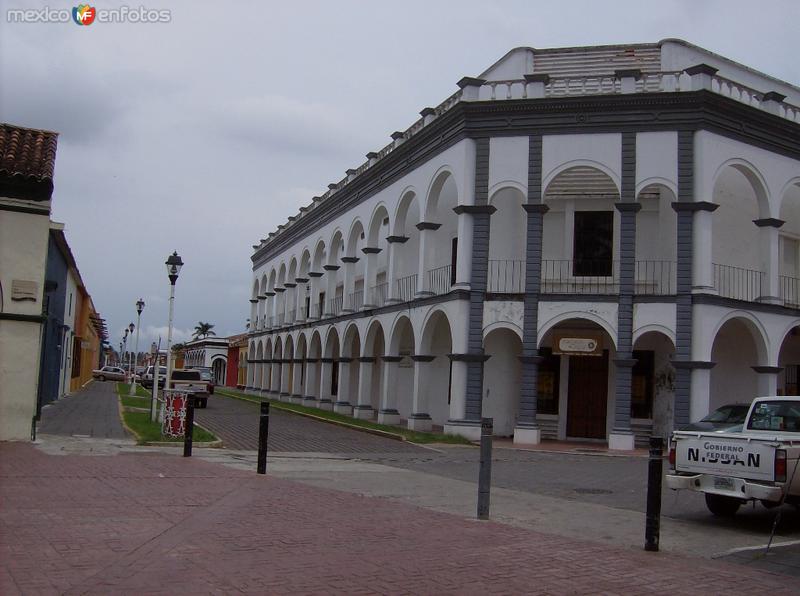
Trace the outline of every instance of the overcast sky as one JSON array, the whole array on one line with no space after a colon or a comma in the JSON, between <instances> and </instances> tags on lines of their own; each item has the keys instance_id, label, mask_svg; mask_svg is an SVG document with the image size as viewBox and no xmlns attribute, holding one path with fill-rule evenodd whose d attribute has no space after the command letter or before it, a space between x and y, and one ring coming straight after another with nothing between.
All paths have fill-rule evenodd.
<instances>
[{"instance_id":1,"label":"overcast sky","mask_svg":"<svg viewBox=\"0 0 800 596\"><path fill-rule=\"evenodd\" d=\"M800 83L797 37L800 1L702 1L450 1L190 2L155 0L140 3L149 9L170 9L171 21L165 24L7 24L6 9L46 6L71 9L72 4L0 0L0 121L59 132L52 219L66 223L66 234L96 308L107 319L112 345L118 346L125 325L135 320L135 300L145 298L140 350L166 331L169 287L163 262L176 249L186 262L176 289L176 341L186 340L197 321L212 322L219 336L243 332L249 312L252 245L343 175L346 169L363 163L365 153L385 146L392 131L406 129L424 106L436 105L453 92L461 76L478 74L514 46L550 47L655 41L676 36L794 84ZM109 8L126 3L107 2L94 7Z\"/></svg>"}]
</instances>

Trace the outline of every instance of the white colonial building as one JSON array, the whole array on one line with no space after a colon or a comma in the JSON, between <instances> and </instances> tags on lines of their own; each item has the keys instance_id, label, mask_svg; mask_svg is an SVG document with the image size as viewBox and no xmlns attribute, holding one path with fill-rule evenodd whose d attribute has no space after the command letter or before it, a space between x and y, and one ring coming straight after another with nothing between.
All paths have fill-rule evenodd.
<instances>
[{"instance_id":1,"label":"white colonial building","mask_svg":"<svg viewBox=\"0 0 800 596\"><path fill-rule=\"evenodd\" d=\"M225 383L226 377L229 342L228 338L207 337L193 340L185 343L183 349L184 367L204 367L212 370L215 383L221 385Z\"/></svg>"},{"instance_id":2,"label":"white colonial building","mask_svg":"<svg viewBox=\"0 0 800 596\"><path fill-rule=\"evenodd\" d=\"M528 444L544 438L606 440L612 448L628 449L652 432L663 434L726 403L748 401L758 394L796 393L800 348L800 92L798 88L682 41L668 40L653 44L553 49L515 48L477 78L462 78L457 91L437 107L423 109L419 120L338 182L254 247L247 387L250 392L418 429L436 427L476 438L481 417L493 417L495 433Z\"/></svg>"}]
</instances>

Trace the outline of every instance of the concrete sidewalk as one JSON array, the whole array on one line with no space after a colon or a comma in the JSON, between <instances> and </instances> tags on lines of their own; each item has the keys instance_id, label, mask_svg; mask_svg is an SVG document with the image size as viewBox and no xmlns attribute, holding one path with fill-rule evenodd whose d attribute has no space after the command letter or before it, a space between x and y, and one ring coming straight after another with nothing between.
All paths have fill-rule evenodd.
<instances>
[{"instance_id":1,"label":"concrete sidewalk","mask_svg":"<svg viewBox=\"0 0 800 596\"><path fill-rule=\"evenodd\" d=\"M0 593L292 593L665 593L708 592L734 594L768 591L772 594L797 593L796 580L722 562L645 552L559 536L493 522L479 522L391 500L314 487L270 475L262 476L194 458L185 460L176 452L131 452L103 442L114 456L68 454L81 451L75 444L44 441L48 452L28 444L0 444L0 528ZM278 469L280 460L272 459L270 465ZM103 453L95 444L92 453Z\"/></svg>"}]
</instances>

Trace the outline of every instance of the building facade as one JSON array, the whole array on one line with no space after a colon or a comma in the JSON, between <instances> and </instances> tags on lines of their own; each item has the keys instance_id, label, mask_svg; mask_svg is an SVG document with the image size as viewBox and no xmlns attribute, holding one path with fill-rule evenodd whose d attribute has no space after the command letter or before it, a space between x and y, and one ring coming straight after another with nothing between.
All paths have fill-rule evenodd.
<instances>
[{"instance_id":1,"label":"building facade","mask_svg":"<svg viewBox=\"0 0 800 596\"><path fill-rule=\"evenodd\" d=\"M418 429L437 427L476 439L481 417L493 417L495 434L513 436L516 443L537 443L543 438L607 441L613 449L629 449L652 433L663 435L725 403L749 401L756 395L797 392L800 335L800 89L683 41L666 40L653 44L551 49L515 48L478 77L459 80L459 90L437 107L422 110L420 119L360 165L254 247L247 391Z\"/></svg>"},{"instance_id":2,"label":"building facade","mask_svg":"<svg viewBox=\"0 0 800 596\"><path fill-rule=\"evenodd\" d=\"M219 338L214 337L193 340L185 343L182 350L183 360L183 367L204 367L211 368L215 383L219 385L224 385L226 381L229 342L227 338Z\"/></svg>"},{"instance_id":3,"label":"building facade","mask_svg":"<svg viewBox=\"0 0 800 596\"><path fill-rule=\"evenodd\" d=\"M0 124L0 440L23 440L31 437L36 416L44 314L46 261L49 241L50 213L57 140L57 133L23 128L7 124Z\"/></svg>"}]
</instances>

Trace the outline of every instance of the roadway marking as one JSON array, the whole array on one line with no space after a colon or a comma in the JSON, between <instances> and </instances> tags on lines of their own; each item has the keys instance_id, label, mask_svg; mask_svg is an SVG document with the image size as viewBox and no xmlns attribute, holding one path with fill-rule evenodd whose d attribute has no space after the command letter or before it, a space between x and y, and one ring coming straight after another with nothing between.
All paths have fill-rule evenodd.
<instances>
[{"instance_id":1,"label":"roadway marking","mask_svg":"<svg viewBox=\"0 0 800 596\"><path fill-rule=\"evenodd\" d=\"M800 545L800 540L792 540L790 541L772 543L771 545L766 544L754 546L747 546L734 548L712 556L711 558L714 559L723 557L743 552L762 550L766 550L769 545L770 550L777 548Z\"/></svg>"}]
</instances>

